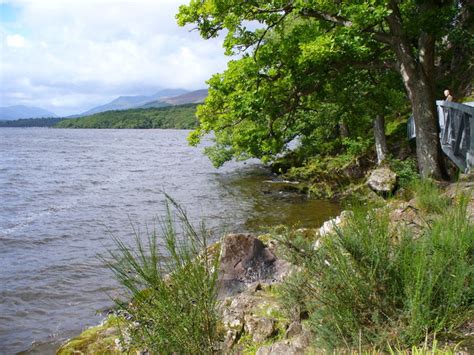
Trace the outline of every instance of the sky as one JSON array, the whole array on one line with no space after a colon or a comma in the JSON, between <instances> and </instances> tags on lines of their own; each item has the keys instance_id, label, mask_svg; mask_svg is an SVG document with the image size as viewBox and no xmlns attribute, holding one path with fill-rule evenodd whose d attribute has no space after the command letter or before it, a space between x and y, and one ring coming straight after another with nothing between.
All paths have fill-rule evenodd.
<instances>
[{"instance_id":1,"label":"sky","mask_svg":"<svg viewBox=\"0 0 474 355\"><path fill-rule=\"evenodd\" d=\"M192 90L206 87L205 81L214 73L223 71L229 58L224 56L221 39L203 40L196 31L192 31L192 26L181 28L176 23L175 17L179 5L187 3L187 0L0 0L0 106L23 105L41 107L62 116L83 112L92 107L106 103L118 96L152 94L160 88L182 88Z\"/></svg>"}]
</instances>

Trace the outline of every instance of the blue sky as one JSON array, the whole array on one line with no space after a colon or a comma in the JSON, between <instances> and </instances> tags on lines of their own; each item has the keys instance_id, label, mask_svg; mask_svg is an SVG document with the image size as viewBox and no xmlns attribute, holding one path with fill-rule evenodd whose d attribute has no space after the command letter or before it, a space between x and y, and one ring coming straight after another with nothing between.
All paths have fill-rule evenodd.
<instances>
[{"instance_id":1,"label":"blue sky","mask_svg":"<svg viewBox=\"0 0 474 355\"><path fill-rule=\"evenodd\" d=\"M205 87L205 81L214 73L224 70L228 59L223 54L221 39L203 40L195 31L177 26L174 18L179 5L188 2L181 0L0 0L0 107L19 104L42 107L61 115L75 114L111 100L120 95L151 94L159 88L176 88L197 89Z\"/></svg>"},{"instance_id":2,"label":"blue sky","mask_svg":"<svg viewBox=\"0 0 474 355\"><path fill-rule=\"evenodd\" d=\"M19 13L19 8L15 6L13 5L15 4L4 3L0 3L0 22L5 23L9 23L13 22L18 19Z\"/></svg>"}]
</instances>

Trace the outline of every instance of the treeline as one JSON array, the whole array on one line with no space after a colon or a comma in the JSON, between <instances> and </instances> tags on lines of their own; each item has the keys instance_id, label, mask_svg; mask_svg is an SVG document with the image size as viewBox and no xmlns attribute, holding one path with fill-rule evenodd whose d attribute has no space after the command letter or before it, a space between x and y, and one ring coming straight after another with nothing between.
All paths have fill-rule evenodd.
<instances>
[{"instance_id":1,"label":"treeline","mask_svg":"<svg viewBox=\"0 0 474 355\"><path fill-rule=\"evenodd\" d=\"M0 127L50 127L54 126L63 120L65 118L54 117L52 118L37 118L23 119L4 121L0 121Z\"/></svg>"},{"instance_id":2,"label":"treeline","mask_svg":"<svg viewBox=\"0 0 474 355\"><path fill-rule=\"evenodd\" d=\"M56 128L92 128L105 129L109 128L120 129L141 129L164 128L191 129L197 127L197 120L195 114L197 104L188 104L184 105L160 108L134 109L115 111L109 111L95 114L90 116L73 119L67 119L57 123Z\"/></svg>"}]
</instances>

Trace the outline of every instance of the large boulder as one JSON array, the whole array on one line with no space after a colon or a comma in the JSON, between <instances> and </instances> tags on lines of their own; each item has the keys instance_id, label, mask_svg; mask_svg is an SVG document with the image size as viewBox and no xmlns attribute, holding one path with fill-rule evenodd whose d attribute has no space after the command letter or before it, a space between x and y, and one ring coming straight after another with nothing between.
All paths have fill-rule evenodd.
<instances>
[{"instance_id":1,"label":"large boulder","mask_svg":"<svg viewBox=\"0 0 474 355\"><path fill-rule=\"evenodd\" d=\"M376 169L371 172L367 180L367 184L371 189L377 193L382 194L387 194L393 192L396 186L397 179L397 175L393 171L386 167L382 167Z\"/></svg>"},{"instance_id":2,"label":"large boulder","mask_svg":"<svg viewBox=\"0 0 474 355\"><path fill-rule=\"evenodd\" d=\"M221 295L227 295L234 294L243 290L249 284L256 281L272 279L274 276L277 264L277 259L273 253L258 239L249 234L228 234L224 239L222 245L219 278L221 289Z\"/></svg>"}]
</instances>

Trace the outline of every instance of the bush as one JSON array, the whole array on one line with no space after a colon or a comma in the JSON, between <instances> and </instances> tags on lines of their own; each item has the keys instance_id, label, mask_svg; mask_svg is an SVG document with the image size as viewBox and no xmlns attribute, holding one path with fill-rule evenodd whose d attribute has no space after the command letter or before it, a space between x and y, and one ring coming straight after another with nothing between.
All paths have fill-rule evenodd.
<instances>
[{"instance_id":1,"label":"bush","mask_svg":"<svg viewBox=\"0 0 474 355\"><path fill-rule=\"evenodd\" d=\"M404 160L396 159L389 159L389 165L392 170L397 174L398 180L398 185L403 188L408 188L412 184L420 178L418 174L415 159L408 158Z\"/></svg>"},{"instance_id":2,"label":"bush","mask_svg":"<svg viewBox=\"0 0 474 355\"><path fill-rule=\"evenodd\" d=\"M357 348L361 344L383 348L392 343L404 349L418 344L429 334L448 332L458 325L465 313L473 311L474 286L474 229L466 216L466 203L463 199L459 204L446 207L430 226L426 226L420 235L414 236L407 231L394 238L387 211L358 208L345 226L334 235L326 238L316 251L310 243L305 246L292 247L291 236L286 237L287 252L301 259L302 270L299 277L294 276L286 281L285 288L292 291L285 291L284 303L288 308L295 307L308 311L310 324L318 343L329 349L344 347Z\"/></svg>"},{"instance_id":3,"label":"bush","mask_svg":"<svg viewBox=\"0 0 474 355\"><path fill-rule=\"evenodd\" d=\"M346 154L353 157L358 157L366 154L368 150L372 147L374 143L372 138L362 137L358 137L356 138L344 138L342 142L346 150Z\"/></svg>"},{"instance_id":4,"label":"bush","mask_svg":"<svg viewBox=\"0 0 474 355\"><path fill-rule=\"evenodd\" d=\"M103 259L127 291L130 302L118 302L119 308L124 311L130 321L126 331L130 336L130 346L134 349L148 350L152 353L185 353L189 354L212 353L218 339L217 326L218 322L217 307L217 256L212 256L207 247L208 233L203 225L197 232L190 223L183 209L168 197L167 210L167 218L161 223L162 241L155 231L149 233L145 241L135 232L135 244L133 248L119 240L115 239L118 251L110 251L108 256ZM179 239L174 220L174 215L178 218L185 240ZM168 255L162 255L159 246L161 240ZM175 214L170 211L173 206Z\"/></svg>"}]
</instances>

